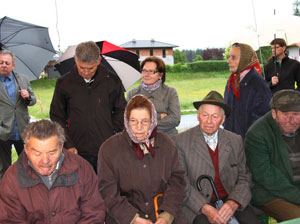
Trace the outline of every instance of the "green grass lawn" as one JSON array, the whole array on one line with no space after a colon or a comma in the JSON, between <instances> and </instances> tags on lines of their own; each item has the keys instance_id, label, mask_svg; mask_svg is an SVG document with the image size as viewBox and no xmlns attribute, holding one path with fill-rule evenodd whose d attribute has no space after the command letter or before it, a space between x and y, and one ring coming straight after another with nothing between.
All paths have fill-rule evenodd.
<instances>
[{"instance_id":1,"label":"green grass lawn","mask_svg":"<svg viewBox=\"0 0 300 224\"><path fill-rule=\"evenodd\" d=\"M219 92L223 95L224 90L225 86L229 73L168 73L166 79L166 84L173 87L177 90L180 102L181 108L183 114L188 113L195 113L192 103L193 101L200 100L211 90L215 90ZM37 99L36 105L29 107L29 111L30 115L34 117L39 119L44 118L49 118L49 111L55 85L56 81L55 79L40 79L31 82L31 86L36 95ZM133 88L139 85L141 81L137 81L131 88ZM191 110L191 112L183 112L186 110Z\"/></svg>"}]
</instances>

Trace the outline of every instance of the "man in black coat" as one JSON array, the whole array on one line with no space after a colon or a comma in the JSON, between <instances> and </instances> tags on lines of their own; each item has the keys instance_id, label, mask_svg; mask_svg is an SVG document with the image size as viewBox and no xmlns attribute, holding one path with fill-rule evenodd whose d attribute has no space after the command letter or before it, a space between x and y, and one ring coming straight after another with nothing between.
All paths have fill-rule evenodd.
<instances>
[{"instance_id":1,"label":"man in black coat","mask_svg":"<svg viewBox=\"0 0 300 224\"><path fill-rule=\"evenodd\" d=\"M289 58L286 53L286 48L287 48L285 40L280 38L275 38L270 44L272 48L272 52L273 56L268 63L264 68L265 78L268 83L271 90L273 94L278 91L282 89L293 89L300 90L300 63L297 61ZM294 86L296 82L297 87Z\"/></svg>"}]
</instances>

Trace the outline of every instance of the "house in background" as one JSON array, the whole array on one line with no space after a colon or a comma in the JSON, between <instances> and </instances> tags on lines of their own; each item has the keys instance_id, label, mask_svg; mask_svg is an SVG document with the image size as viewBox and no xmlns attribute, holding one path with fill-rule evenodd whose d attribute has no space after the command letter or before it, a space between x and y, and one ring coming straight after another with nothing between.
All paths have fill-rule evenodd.
<instances>
[{"instance_id":1,"label":"house in background","mask_svg":"<svg viewBox=\"0 0 300 224\"><path fill-rule=\"evenodd\" d=\"M179 46L171 44L155 41L154 39L148 40L136 40L134 39L119 46L135 53L139 56L139 60L142 61L147 57L150 56L156 56L161 58L164 60L165 64L174 65L173 48L178 47Z\"/></svg>"},{"instance_id":2,"label":"house in background","mask_svg":"<svg viewBox=\"0 0 300 224\"><path fill-rule=\"evenodd\" d=\"M289 46L288 47L288 56L293 59L296 60L300 61L300 43L296 43L298 44L293 44Z\"/></svg>"}]
</instances>

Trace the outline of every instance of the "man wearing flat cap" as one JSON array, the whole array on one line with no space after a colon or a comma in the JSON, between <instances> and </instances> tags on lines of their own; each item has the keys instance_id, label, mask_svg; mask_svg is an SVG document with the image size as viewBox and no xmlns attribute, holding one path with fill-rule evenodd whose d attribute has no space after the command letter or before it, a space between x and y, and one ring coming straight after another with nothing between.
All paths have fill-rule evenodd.
<instances>
[{"instance_id":1,"label":"man wearing flat cap","mask_svg":"<svg viewBox=\"0 0 300 224\"><path fill-rule=\"evenodd\" d=\"M185 171L185 179L187 184L186 191L186 197L183 209L184 214L189 224L209 223L225 224L233 214L241 223L250 223L252 224L259 223L251 208L248 206L251 199L250 185L251 177L246 164L246 160L243 148L243 144L241 136L219 127L224 123L226 116L230 115L231 109L224 101L223 97L217 91L211 91L202 101L198 101L193 103L198 112L197 117L200 124L192 128L173 137L179 151L179 159L181 164ZM225 202L219 211L214 206L214 202L216 201L216 197L211 186L208 181L201 182L202 192L198 191L197 186L197 180L200 175L210 175L214 181L218 194Z\"/></svg>"},{"instance_id":2,"label":"man wearing flat cap","mask_svg":"<svg viewBox=\"0 0 300 224\"><path fill-rule=\"evenodd\" d=\"M270 103L271 111L269 112L254 123L247 132L245 140L245 150L247 159L247 163L251 171L254 184L252 191L253 196L252 203L256 206L260 207L266 214L275 218L279 221L283 221L300 217L300 134L299 130L300 124L300 92L295 90L280 90L274 94Z\"/></svg>"}]
</instances>

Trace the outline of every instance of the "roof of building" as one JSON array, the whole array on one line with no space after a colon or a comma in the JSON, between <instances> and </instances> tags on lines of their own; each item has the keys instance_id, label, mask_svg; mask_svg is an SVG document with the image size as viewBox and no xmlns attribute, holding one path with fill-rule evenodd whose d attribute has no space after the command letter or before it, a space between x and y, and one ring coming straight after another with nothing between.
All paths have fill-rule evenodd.
<instances>
[{"instance_id":1,"label":"roof of building","mask_svg":"<svg viewBox=\"0 0 300 224\"><path fill-rule=\"evenodd\" d=\"M137 40L133 39L133 40L120 45L120 47L128 49L135 48L174 48L179 46L171 44L155 41L154 39L148 40Z\"/></svg>"}]
</instances>

